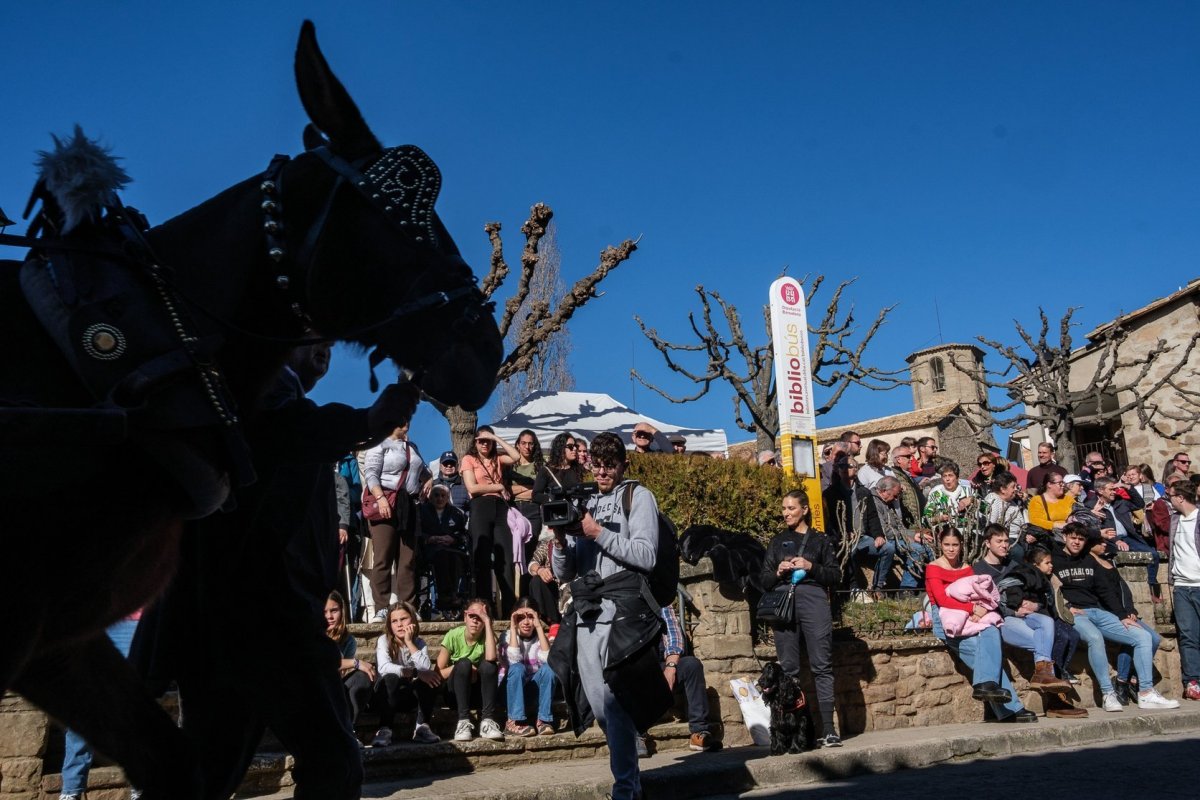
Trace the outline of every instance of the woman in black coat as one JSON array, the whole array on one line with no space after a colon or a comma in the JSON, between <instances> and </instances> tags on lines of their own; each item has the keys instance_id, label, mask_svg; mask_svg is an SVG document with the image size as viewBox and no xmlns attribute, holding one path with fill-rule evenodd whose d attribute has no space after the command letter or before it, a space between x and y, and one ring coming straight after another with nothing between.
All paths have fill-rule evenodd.
<instances>
[{"instance_id":1,"label":"woman in black coat","mask_svg":"<svg viewBox=\"0 0 1200 800\"><path fill-rule=\"evenodd\" d=\"M808 528L809 502L804 490L794 490L783 497L783 517L786 528L770 540L760 581L767 591L784 581L792 581L795 573L802 570L803 576L795 585L795 623L775 626L775 642L780 664L789 676L799 676L799 640L804 639L817 693L817 699L823 725L823 735L819 742L822 747L837 747L842 744L834 729L834 683L832 673L832 624L828 591L838 584L840 573L831 541L824 533Z\"/></svg>"}]
</instances>

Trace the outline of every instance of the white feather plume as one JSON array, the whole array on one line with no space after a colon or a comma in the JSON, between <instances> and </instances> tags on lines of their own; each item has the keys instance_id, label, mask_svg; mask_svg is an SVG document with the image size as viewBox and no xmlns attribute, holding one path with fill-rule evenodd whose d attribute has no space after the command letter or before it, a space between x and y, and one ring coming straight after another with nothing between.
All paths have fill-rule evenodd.
<instances>
[{"instance_id":1,"label":"white feather plume","mask_svg":"<svg viewBox=\"0 0 1200 800\"><path fill-rule=\"evenodd\" d=\"M54 149L50 151L39 151L35 164L47 189L54 197L64 214L64 233L68 232L84 221L96 219L105 205L111 202L114 194L124 188L132 180L118 164L119 159L111 155L110 150L85 136L80 126L76 124L73 137L64 141L53 135Z\"/></svg>"}]
</instances>

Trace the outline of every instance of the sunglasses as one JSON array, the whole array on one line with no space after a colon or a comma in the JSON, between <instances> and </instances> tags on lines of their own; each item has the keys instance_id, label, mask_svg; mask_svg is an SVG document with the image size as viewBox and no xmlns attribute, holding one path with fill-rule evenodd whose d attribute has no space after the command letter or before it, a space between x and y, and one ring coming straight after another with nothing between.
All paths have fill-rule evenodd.
<instances>
[{"instance_id":1,"label":"sunglasses","mask_svg":"<svg viewBox=\"0 0 1200 800\"><path fill-rule=\"evenodd\" d=\"M490 444L493 440L486 438L475 438L475 442L479 444Z\"/></svg>"},{"instance_id":2,"label":"sunglasses","mask_svg":"<svg viewBox=\"0 0 1200 800\"><path fill-rule=\"evenodd\" d=\"M1177 457L1176 462L1182 464L1186 464L1190 465L1190 463L1192 463L1190 459L1178 459Z\"/></svg>"},{"instance_id":3,"label":"sunglasses","mask_svg":"<svg viewBox=\"0 0 1200 800\"><path fill-rule=\"evenodd\" d=\"M977 466L981 467L987 465L991 465L995 462L988 460L982 460L977 462Z\"/></svg>"},{"instance_id":4,"label":"sunglasses","mask_svg":"<svg viewBox=\"0 0 1200 800\"><path fill-rule=\"evenodd\" d=\"M566 444L565 446L564 444L564 449L570 450L574 450L578 449L578 445L574 444Z\"/></svg>"},{"instance_id":5,"label":"sunglasses","mask_svg":"<svg viewBox=\"0 0 1200 800\"><path fill-rule=\"evenodd\" d=\"M1060 480L1061 481L1050 481L1049 480L1048 485L1062 485L1065 483L1064 482Z\"/></svg>"},{"instance_id":6,"label":"sunglasses","mask_svg":"<svg viewBox=\"0 0 1200 800\"><path fill-rule=\"evenodd\" d=\"M644 438L649 439L653 437L650 433L643 431L637 431L633 433L634 438Z\"/></svg>"}]
</instances>

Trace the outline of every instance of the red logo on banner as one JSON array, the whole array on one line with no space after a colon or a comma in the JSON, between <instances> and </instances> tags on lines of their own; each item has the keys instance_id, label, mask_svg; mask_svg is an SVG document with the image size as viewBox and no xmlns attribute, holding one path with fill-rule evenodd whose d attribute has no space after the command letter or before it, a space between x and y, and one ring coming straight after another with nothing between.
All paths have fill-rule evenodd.
<instances>
[{"instance_id":1,"label":"red logo on banner","mask_svg":"<svg viewBox=\"0 0 1200 800\"><path fill-rule=\"evenodd\" d=\"M782 299L787 305L792 306L797 305L800 301L800 294L796 286L792 284L784 284L781 288L781 295Z\"/></svg>"}]
</instances>

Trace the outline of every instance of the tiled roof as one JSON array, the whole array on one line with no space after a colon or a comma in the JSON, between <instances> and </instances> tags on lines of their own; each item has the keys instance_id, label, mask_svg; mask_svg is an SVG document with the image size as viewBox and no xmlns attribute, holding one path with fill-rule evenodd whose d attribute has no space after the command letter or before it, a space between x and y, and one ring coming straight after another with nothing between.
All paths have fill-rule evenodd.
<instances>
[{"instance_id":1,"label":"tiled roof","mask_svg":"<svg viewBox=\"0 0 1200 800\"><path fill-rule=\"evenodd\" d=\"M823 443L839 438L844 431L852 430L864 437L934 425L949 417L955 416L960 407L960 403L949 403L929 408L882 417L836 427L818 429L817 434L818 441ZM731 459L751 460L757 453L756 440L750 440L729 445L729 455Z\"/></svg>"}]
</instances>

